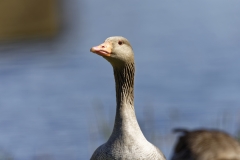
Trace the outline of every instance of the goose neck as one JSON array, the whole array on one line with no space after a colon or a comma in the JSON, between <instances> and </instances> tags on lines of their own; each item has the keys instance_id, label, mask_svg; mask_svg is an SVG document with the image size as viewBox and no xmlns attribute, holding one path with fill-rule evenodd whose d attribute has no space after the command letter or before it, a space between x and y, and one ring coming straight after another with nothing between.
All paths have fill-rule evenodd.
<instances>
[{"instance_id":1,"label":"goose neck","mask_svg":"<svg viewBox=\"0 0 240 160\"><path fill-rule=\"evenodd\" d=\"M130 63L121 68L114 68L114 73L116 85L116 94L117 106L116 111L115 122L113 132L111 137L110 140L114 139L117 137L125 137L125 141L127 139L134 139L138 138L138 140L144 139L145 141L145 138L142 133L136 118L134 107L134 74L135 72L134 63Z\"/></svg>"}]
</instances>

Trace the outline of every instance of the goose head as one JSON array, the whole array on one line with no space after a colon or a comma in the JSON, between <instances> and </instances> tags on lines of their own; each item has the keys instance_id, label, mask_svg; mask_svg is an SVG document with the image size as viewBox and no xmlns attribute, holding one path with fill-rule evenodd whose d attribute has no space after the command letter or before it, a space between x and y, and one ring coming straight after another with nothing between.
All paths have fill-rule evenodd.
<instances>
[{"instance_id":1,"label":"goose head","mask_svg":"<svg viewBox=\"0 0 240 160\"><path fill-rule=\"evenodd\" d=\"M97 46L91 48L90 51L97 54L101 56L111 63L113 67L118 67L123 66L128 63L134 63L134 54L131 46L129 42L126 38L120 36L116 36L114 37L110 37L105 40L104 43L101 44Z\"/></svg>"}]
</instances>

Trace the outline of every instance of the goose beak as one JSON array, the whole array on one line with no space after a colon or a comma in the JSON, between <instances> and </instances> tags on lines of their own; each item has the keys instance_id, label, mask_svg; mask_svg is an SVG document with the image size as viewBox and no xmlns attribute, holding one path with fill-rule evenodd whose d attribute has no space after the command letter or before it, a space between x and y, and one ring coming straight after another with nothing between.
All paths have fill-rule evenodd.
<instances>
[{"instance_id":1,"label":"goose beak","mask_svg":"<svg viewBox=\"0 0 240 160\"><path fill-rule=\"evenodd\" d=\"M92 52L97 54L101 56L105 56L109 57L111 55L112 49L112 44L108 42L105 42L103 43L98 46L93 47L89 50Z\"/></svg>"}]
</instances>

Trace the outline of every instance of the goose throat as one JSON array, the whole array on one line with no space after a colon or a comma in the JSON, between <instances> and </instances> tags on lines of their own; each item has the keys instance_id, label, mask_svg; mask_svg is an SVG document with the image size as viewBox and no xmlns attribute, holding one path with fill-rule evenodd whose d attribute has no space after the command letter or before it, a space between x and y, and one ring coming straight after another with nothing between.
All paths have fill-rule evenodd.
<instances>
[{"instance_id":1,"label":"goose throat","mask_svg":"<svg viewBox=\"0 0 240 160\"><path fill-rule=\"evenodd\" d=\"M116 89L116 97L117 109L123 107L123 106L127 106L133 109L134 109L134 77L135 71L134 62L127 64L124 65L124 67L118 68L114 68L115 85Z\"/></svg>"}]
</instances>

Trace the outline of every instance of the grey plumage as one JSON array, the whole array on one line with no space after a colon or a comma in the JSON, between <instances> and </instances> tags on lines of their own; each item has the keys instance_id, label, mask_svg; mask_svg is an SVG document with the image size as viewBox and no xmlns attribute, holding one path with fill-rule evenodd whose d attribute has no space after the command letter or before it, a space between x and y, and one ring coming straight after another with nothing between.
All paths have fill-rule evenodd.
<instances>
[{"instance_id":1,"label":"grey plumage","mask_svg":"<svg viewBox=\"0 0 240 160\"><path fill-rule=\"evenodd\" d=\"M122 37L110 37L102 44L98 46L91 49L91 51L102 56L112 64L114 73L116 92L116 114L115 119L114 128L110 137L107 142L102 145L96 149L91 158L91 160L165 160L165 158L161 151L151 143L147 141L142 132L137 121L134 108L134 75L135 71L134 56L132 48L128 40Z\"/></svg>"},{"instance_id":2,"label":"grey plumage","mask_svg":"<svg viewBox=\"0 0 240 160\"><path fill-rule=\"evenodd\" d=\"M175 129L174 131L182 134L179 138L175 146L173 154L171 160L240 160L240 145L238 141L226 133L222 132L223 131L211 130L202 129L191 131L189 131L185 129Z\"/></svg>"}]
</instances>

